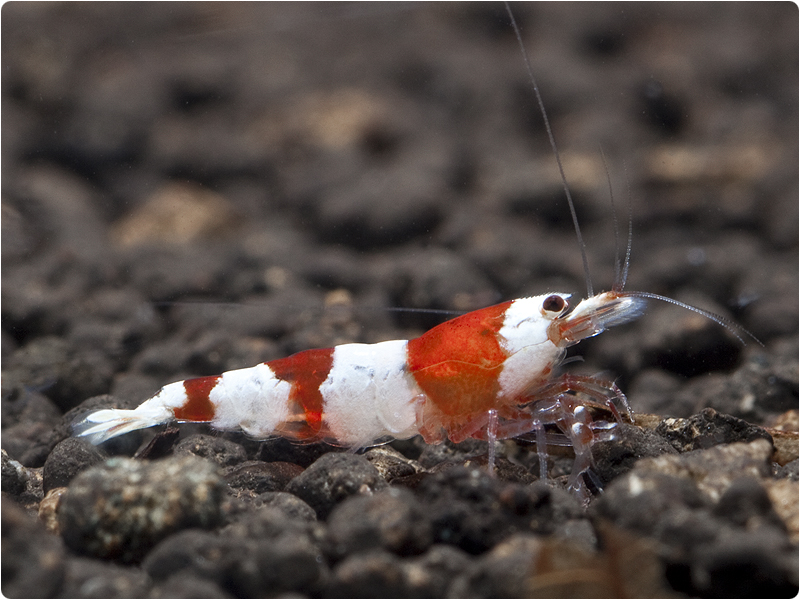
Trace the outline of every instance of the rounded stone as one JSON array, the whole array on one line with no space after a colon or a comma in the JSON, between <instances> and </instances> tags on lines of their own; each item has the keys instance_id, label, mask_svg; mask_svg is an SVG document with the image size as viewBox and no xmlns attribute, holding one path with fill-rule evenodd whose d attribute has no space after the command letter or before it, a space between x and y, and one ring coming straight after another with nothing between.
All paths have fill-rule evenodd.
<instances>
[{"instance_id":1,"label":"rounded stone","mask_svg":"<svg viewBox=\"0 0 800 600\"><path fill-rule=\"evenodd\" d=\"M221 521L221 505L225 488L223 480L212 463L193 457L179 457L148 463L129 459L115 458L80 474L72 481L59 510L59 519L62 536L69 547L81 553L106 558L114 558L124 562L137 560L159 541L174 532L191 527L210 528Z\"/></svg>"}]
</instances>

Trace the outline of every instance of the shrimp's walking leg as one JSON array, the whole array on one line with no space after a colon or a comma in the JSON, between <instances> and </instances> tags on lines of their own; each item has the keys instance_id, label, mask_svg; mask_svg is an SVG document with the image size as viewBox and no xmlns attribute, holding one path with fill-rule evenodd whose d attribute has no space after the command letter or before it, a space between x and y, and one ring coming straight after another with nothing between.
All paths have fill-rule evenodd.
<instances>
[{"instance_id":1,"label":"shrimp's walking leg","mask_svg":"<svg viewBox=\"0 0 800 600\"><path fill-rule=\"evenodd\" d=\"M591 447L596 440L592 428L592 419L589 411L572 394L562 394L559 398L560 413L561 419L558 424L561 429L570 439L575 455L575 459L572 470L567 482L567 488L572 492L585 504L589 501L591 494L584 481L584 474L590 472L594 464Z\"/></svg>"},{"instance_id":2,"label":"shrimp's walking leg","mask_svg":"<svg viewBox=\"0 0 800 600\"><path fill-rule=\"evenodd\" d=\"M614 401L618 400L624 407L629 417L633 421L633 414L627 399L615 383L606 381L596 377L570 375L566 374L529 393L530 403L523 408L532 416L530 430L534 433L540 465L540 478L547 480L547 442L555 442L545 430L546 423L556 425L562 432L565 443L574 449L575 461L566 487L585 503L591 496L583 477L588 477L598 490L602 488L602 484L592 471L594 464L592 446L601 439L607 439L608 433L597 436L594 431L598 423L594 422L590 411L579 394L608 408L618 423L622 420Z\"/></svg>"},{"instance_id":3,"label":"shrimp's walking leg","mask_svg":"<svg viewBox=\"0 0 800 600\"><path fill-rule=\"evenodd\" d=\"M487 469L490 476L494 476L495 456L495 443L497 439L498 421L498 413L496 409L490 409L488 412L487 435L488 451L488 456Z\"/></svg>"},{"instance_id":4,"label":"shrimp's walking leg","mask_svg":"<svg viewBox=\"0 0 800 600\"><path fill-rule=\"evenodd\" d=\"M556 398L569 392L584 394L593 400L604 404L614 416L618 423L622 421L620 414L613 400L619 400L630 420L634 422L634 413L626 396L615 383L593 376L586 376L565 374L560 377L531 392L528 396L534 400L545 398Z\"/></svg>"},{"instance_id":5,"label":"shrimp's walking leg","mask_svg":"<svg viewBox=\"0 0 800 600\"><path fill-rule=\"evenodd\" d=\"M536 444L539 463L539 476L541 481L547 481L547 457L548 459L546 437L544 425L538 418L533 421L533 427L536 437Z\"/></svg>"}]
</instances>

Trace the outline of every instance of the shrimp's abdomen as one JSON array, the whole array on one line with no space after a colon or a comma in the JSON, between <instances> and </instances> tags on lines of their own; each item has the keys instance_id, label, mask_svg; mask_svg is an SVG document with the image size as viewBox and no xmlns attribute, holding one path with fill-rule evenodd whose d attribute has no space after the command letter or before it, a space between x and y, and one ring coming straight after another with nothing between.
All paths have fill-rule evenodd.
<instances>
[{"instance_id":1,"label":"shrimp's abdomen","mask_svg":"<svg viewBox=\"0 0 800 600\"><path fill-rule=\"evenodd\" d=\"M242 428L246 433L259 438L277 435L300 441L324 441L349 446L366 445L381 437L409 437L417 433L414 401L421 393L406 369L406 340L397 340L374 344L344 344L334 348L307 350L251 368L228 372L218 377L216 385L208 389L208 400L204 405L212 407L213 415L207 414L203 420L220 429ZM204 398L190 398L187 393L188 404L202 404ZM184 409L175 410L176 418L181 419ZM188 380L183 384L187 391L194 380Z\"/></svg>"}]
</instances>

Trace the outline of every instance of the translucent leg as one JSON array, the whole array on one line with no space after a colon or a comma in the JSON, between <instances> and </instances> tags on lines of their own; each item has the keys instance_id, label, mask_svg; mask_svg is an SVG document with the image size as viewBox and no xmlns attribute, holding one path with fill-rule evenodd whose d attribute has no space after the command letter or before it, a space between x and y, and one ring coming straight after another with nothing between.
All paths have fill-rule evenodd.
<instances>
[{"instance_id":1,"label":"translucent leg","mask_svg":"<svg viewBox=\"0 0 800 600\"><path fill-rule=\"evenodd\" d=\"M593 401L603 404L614 416L617 421L621 423L621 418L614 401L617 400L621 403L632 422L635 416L627 398L615 383L595 377L565 374L536 390L531 391L529 396L533 401L558 397L568 392L584 394Z\"/></svg>"},{"instance_id":2,"label":"translucent leg","mask_svg":"<svg viewBox=\"0 0 800 600\"><path fill-rule=\"evenodd\" d=\"M541 481L547 481L548 477L547 470L547 445L544 425L537 418L533 423L533 428L535 432L537 452L539 463L539 476Z\"/></svg>"},{"instance_id":3,"label":"translucent leg","mask_svg":"<svg viewBox=\"0 0 800 600\"><path fill-rule=\"evenodd\" d=\"M490 476L494 476L495 456L495 443L497 439L498 417L497 409L492 409L488 411L487 435L488 449L488 458L487 469Z\"/></svg>"}]
</instances>

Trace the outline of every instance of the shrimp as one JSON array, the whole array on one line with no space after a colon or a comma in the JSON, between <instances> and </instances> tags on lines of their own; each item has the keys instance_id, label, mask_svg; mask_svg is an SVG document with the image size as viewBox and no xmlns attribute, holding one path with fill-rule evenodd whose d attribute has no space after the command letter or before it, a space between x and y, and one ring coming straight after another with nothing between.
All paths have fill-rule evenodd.
<instances>
[{"instance_id":1,"label":"shrimp","mask_svg":"<svg viewBox=\"0 0 800 600\"><path fill-rule=\"evenodd\" d=\"M89 414L74 424L73 433L97 445L121 434L170 422L207 423L216 430L241 430L255 438L278 436L301 442L321 441L352 448L364 447L388 438L403 439L420 434L426 443L459 442L471 437L490 441L489 469L494 468L493 441L532 433L540 459L540 476L546 479L546 447L548 443L570 445L577 455L567 486L582 498L587 494L584 476L588 477L592 463L591 446L598 440L613 437L613 424L593 419L587 407L593 402L607 408L617 421L621 420L617 402L631 418L633 412L623 392L613 383L598 377L559 373L568 347L641 316L648 300L663 300L697 312L734 331L732 325L721 317L657 294L624 291L629 261L629 249L610 291L594 294L577 218L547 117L523 47L523 54L559 168L583 259L587 283L587 298L572 306L569 293L555 292L508 301L471 312L436 326L417 338L369 344L342 344L332 348L307 350L251 367L168 384L134 410L106 409ZM519 30L511 15L512 23L521 45Z\"/></svg>"},{"instance_id":2,"label":"shrimp","mask_svg":"<svg viewBox=\"0 0 800 600\"><path fill-rule=\"evenodd\" d=\"M569 346L640 316L650 294L610 291L587 298L570 310L569 294L555 293L509 301L462 315L438 325L416 339L387 341L375 344L342 344L333 348L308 350L251 367L169 384L134 410L108 409L91 413L74 426L74 434L97 444L124 433L173 421L207 423L219 430L240 429L254 438L278 436L302 442L322 441L359 449L386 438L403 439L419 434L431 445L447 439L458 443L472 436L492 441L535 431L541 460L545 457L544 425L557 425L576 452L576 465L568 486L577 491L583 490L580 475L590 468L594 425L585 406L574 394L581 394L605 406L619 418L614 399L633 414L624 395L615 385L596 377L556 374Z\"/></svg>"},{"instance_id":3,"label":"shrimp","mask_svg":"<svg viewBox=\"0 0 800 600\"><path fill-rule=\"evenodd\" d=\"M384 437L407 438L420 433L427 443L439 443L446 437L457 443L485 429L493 410L499 419L490 435L507 437L510 431L520 429L519 420L536 412L523 407L533 400L542 405L568 391L584 391L601 400L610 394L592 378L566 376L556 380L551 375L564 358L566 346L598 333L612 320L617 323L634 318L640 313L641 299L636 297L599 295L569 311L569 294L553 293L541 296L518 299L468 313L444 323L409 341L395 340L372 344L342 344L333 348L308 350L284 358L214 376L191 379L166 385L157 394L133 410L108 409L92 413L76 426L75 433L97 444L120 434L176 420L184 422L206 422L221 430L237 428L256 438L278 435L300 441L325 441L353 447L364 446Z\"/></svg>"}]
</instances>

